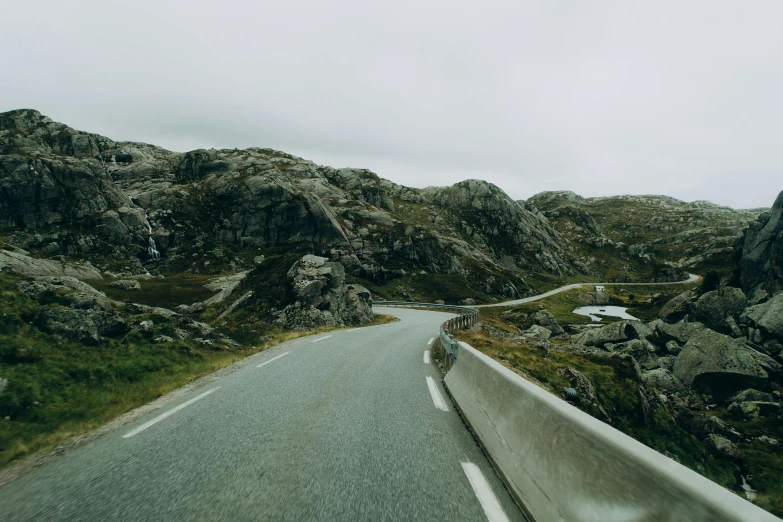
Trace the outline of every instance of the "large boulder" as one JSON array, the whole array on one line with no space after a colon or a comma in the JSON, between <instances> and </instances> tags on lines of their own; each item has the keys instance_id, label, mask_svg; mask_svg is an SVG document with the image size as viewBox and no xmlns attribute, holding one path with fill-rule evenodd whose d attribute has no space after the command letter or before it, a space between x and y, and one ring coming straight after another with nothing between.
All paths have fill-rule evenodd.
<instances>
[{"instance_id":1,"label":"large boulder","mask_svg":"<svg viewBox=\"0 0 783 522\"><path fill-rule=\"evenodd\" d=\"M746 295L753 295L757 289L763 289L771 295L783 289L783 191L777 197L769 213L762 213L756 221L750 224L743 237L739 240L735 249L735 266L734 279L740 284Z\"/></svg>"},{"instance_id":2,"label":"large boulder","mask_svg":"<svg viewBox=\"0 0 783 522\"><path fill-rule=\"evenodd\" d=\"M553 336L559 336L564 335L565 331L552 314L546 310L539 310L530 317L534 324L550 330Z\"/></svg>"},{"instance_id":3,"label":"large boulder","mask_svg":"<svg viewBox=\"0 0 783 522\"><path fill-rule=\"evenodd\" d=\"M110 283L109 287L117 288L123 290L141 290L141 285L138 280L120 279L121 280L116 280Z\"/></svg>"},{"instance_id":4,"label":"large boulder","mask_svg":"<svg viewBox=\"0 0 783 522\"><path fill-rule=\"evenodd\" d=\"M371 293L361 285L345 284L345 271L342 264L328 261L325 257L305 255L290 268L287 274L298 301L276 314L276 321L279 325L300 330L321 326L357 325L371 322L373 318Z\"/></svg>"},{"instance_id":5,"label":"large boulder","mask_svg":"<svg viewBox=\"0 0 783 522\"><path fill-rule=\"evenodd\" d=\"M731 333L732 329L727 320L731 317L734 321L738 320L743 311L747 306L748 300L744 293L740 289L727 286L714 291L707 292L700 297L693 307L693 314L695 319L703 323L711 329L725 333Z\"/></svg>"},{"instance_id":6,"label":"large boulder","mask_svg":"<svg viewBox=\"0 0 783 522\"><path fill-rule=\"evenodd\" d=\"M571 337L571 343L589 346L602 346L608 343L620 343L634 339L645 339L653 333L652 329L645 324L639 321L632 321L625 320L612 323L599 328L589 329Z\"/></svg>"},{"instance_id":7,"label":"large boulder","mask_svg":"<svg viewBox=\"0 0 783 522\"><path fill-rule=\"evenodd\" d=\"M38 313L36 321L41 328L46 331L53 334L58 335L68 340L74 341L90 345L98 344L101 340L97 326L93 320L90 313L84 310L73 310L69 308L61 307L55 307Z\"/></svg>"},{"instance_id":8,"label":"large boulder","mask_svg":"<svg viewBox=\"0 0 783 522\"><path fill-rule=\"evenodd\" d=\"M676 323L683 319L687 312L688 305L695 296L694 292L689 290L678 295L669 300L660 310L658 317L665 322L670 323Z\"/></svg>"},{"instance_id":9,"label":"large boulder","mask_svg":"<svg viewBox=\"0 0 783 522\"><path fill-rule=\"evenodd\" d=\"M780 292L771 299L763 303L747 308L742 314L740 318L740 324L760 330L763 337L777 340L783 343L783 292Z\"/></svg>"},{"instance_id":10,"label":"large boulder","mask_svg":"<svg viewBox=\"0 0 783 522\"><path fill-rule=\"evenodd\" d=\"M780 365L771 358L748 347L743 339L735 339L705 328L689 338L674 363L674 375L686 385L706 394L712 395L715 400L722 400L742 389L751 388L762 389L767 388L770 372L780 372Z\"/></svg>"}]
</instances>

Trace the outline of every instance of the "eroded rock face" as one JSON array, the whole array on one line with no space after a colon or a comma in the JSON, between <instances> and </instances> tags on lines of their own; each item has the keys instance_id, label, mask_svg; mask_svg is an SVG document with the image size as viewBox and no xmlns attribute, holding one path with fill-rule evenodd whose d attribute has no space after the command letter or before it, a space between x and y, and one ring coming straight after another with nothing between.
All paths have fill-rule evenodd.
<instances>
[{"instance_id":1,"label":"eroded rock face","mask_svg":"<svg viewBox=\"0 0 783 522\"><path fill-rule=\"evenodd\" d=\"M758 220L752 222L735 249L735 277L747 295L751 295L758 290L763 290L772 295L783 290L783 191L778 196L769 212L759 216Z\"/></svg>"},{"instance_id":2,"label":"eroded rock face","mask_svg":"<svg viewBox=\"0 0 783 522\"><path fill-rule=\"evenodd\" d=\"M339 263L329 262L326 258L312 255L305 255L295 263L287 273L295 292L297 301L277 314L276 322L282 326L295 329L307 329L319 326L357 325L371 322L373 318L371 295L369 291L360 285L346 284L344 267Z\"/></svg>"}]
</instances>

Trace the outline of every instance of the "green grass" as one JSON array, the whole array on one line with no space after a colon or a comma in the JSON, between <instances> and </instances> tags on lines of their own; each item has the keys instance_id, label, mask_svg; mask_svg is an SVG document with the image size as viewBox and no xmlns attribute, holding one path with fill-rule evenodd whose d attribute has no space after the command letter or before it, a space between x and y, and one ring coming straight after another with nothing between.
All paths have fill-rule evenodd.
<instances>
[{"instance_id":1,"label":"green grass","mask_svg":"<svg viewBox=\"0 0 783 522\"><path fill-rule=\"evenodd\" d=\"M71 437L90 431L132 409L145 404L183 385L278 343L297 337L335 329L321 328L305 332L287 332L277 329L263 331L272 338L260 339L261 332L243 331L241 323L224 326L223 330L245 345L243 351L221 348L205 349L193 341L153 344L134 330L122 338L106 339L95 347L64 341L35 328L33 319L41 304L17 292L13 284L17 278L0 272L0 376L8 379L9 385L0 396L0 468L36 452L52 449ZM126 319L136 322L150 318L154 321L156 335L163 334L176 338L174 331L180 319L141 314ZM396 321L394 316L376 314L373 325ZM65 304L62 296L52 296L44 306Z\"/></svg>"}]
</instances>

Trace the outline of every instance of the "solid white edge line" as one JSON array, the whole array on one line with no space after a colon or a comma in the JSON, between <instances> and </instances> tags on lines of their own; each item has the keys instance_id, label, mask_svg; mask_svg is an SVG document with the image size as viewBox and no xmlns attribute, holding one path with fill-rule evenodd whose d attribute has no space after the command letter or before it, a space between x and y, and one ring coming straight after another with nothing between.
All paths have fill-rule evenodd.
<instances>
[{"instance_id":1,"label":"solid white edge line","mask_svg":"<svg viewBox=\"0 0 783 522\"><path fill-rule=\"evenodd\" d=\"M508 522L508 519L502 507L483 474L476 464L469 462L461 462L463 469L482 507L489 522Z\"/></svg>"},{"instance_id":2,"label":"solid white edge line","mask_svg":"<svg viewBox=\"0 0 783 522\"><path fill-rule=\"evenodd\" d=\"M433 344L432 343L434 342L435 338L430 338L428 342L427 343L428 346Z\"/></svg>"},{"instance_id":3,"label":"solid white edge line","mask_svg":"<svg viewBox=\"0 0 783 522\"><path fill-rule=\"evenodd\" d=\"M436 408L441 410L447 412L449 411L443 398L435 382L432 377L428 376L427 375L426 380L432 400Z\"/></svg>"},{"instance_id":4,"label":"solid white edge line","mask_svg":"<svg viewBox=\"0 0 783 522\"><path fill-rule=\"evenodd\" d=\"M311 342L314 342L312 343L318 342L325 339L332 337L332 335L327 335L327 336L317 339Z\"/></svg>"},{"instance_id":5,"label":"solid white edge line","mask_svg":"<svg viewBox=\"0 0 783 522\"><path fill-rule=\"evenodd\" d=\"M163 420L184 408L203 398L221 388L221 386L217 386L181 404L145 423L124 435L123 438L129 438L145 430L155 424Z\"/></svg>"},{"instance_id":6,"label":"solid white edge line","mask_svg":"<svg viewBox=\"0 0 783 522\"><path fill-rule=\"evenodd\" d=\"M354 328L352 329L346 330L346 332L351 332L356 331L361 329L359 328Z\"/></svg>"},{"instance_id":7,"label":"solid white edge line","mask_svg":"<svg viewBox=\"0 0 783 522\"><path fill-rule=\"evenodd\" d=\"M430 354L429 350L425 350L423 356L423 362L426 364L430 364Z\"/></svg>"},{"instance_id":8,"label":"solid white edge line","mask_svg":"<svg viewBox=\"0 0 783 522\"><path fill-rule=\"evenodd\" d=\"M263 367L264 366L284 356L289 354L291 352L284 352L286 353L281 354L266 361L258 365L257 364L257 368Z\"/></svg>"}]
</instances>

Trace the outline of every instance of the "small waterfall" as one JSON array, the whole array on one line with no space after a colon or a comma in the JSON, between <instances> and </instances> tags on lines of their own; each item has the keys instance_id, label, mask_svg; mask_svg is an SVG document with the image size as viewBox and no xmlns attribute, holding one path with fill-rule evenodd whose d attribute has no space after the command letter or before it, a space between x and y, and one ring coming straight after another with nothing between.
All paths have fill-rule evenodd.
<instances>
[{"instance_id":1,"label":"small waterfall","mask_svg":"<svg viewBox=\"0 0 783 522\"><path fill-rule=\"evenodd\" d=\"M160 254L156 247L156 243L152 237L152 228L147 214L145 209L145 221L148 227L149 236L148 251L148 256L153 260L160 260Z\"/></svg>"},{"instance_id":2,"label":"small waterfall","mask_svg":"<svg viewBox=\"0 0 783 522\"><path fill-rule=\"evenodd\" d=\"M156 249L156 245L154 240L151 235L149 237L148 254L151 259L156 260L160 260L160 254L158 250Z\"/></svg>"}]
</instances>

